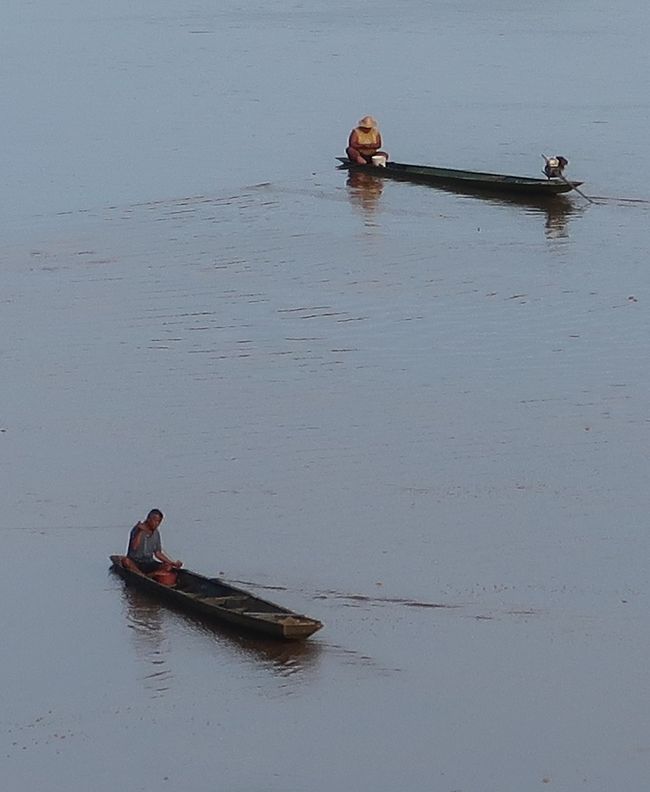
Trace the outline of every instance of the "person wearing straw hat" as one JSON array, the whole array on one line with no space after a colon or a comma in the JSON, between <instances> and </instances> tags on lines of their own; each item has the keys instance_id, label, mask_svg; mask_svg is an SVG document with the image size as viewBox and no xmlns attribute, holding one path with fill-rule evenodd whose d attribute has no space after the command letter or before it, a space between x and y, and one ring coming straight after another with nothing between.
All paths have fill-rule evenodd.
<instances>
[{"instance_id":1,"label":"person wearing straw hat","mask_svg":"<svg viewBox=\"0 0 650 792\"><path fill-rule=\"evenodd\" d=\"M368 115L360 119L356 127L352 130L350 134L346 151L348 157L354 164L363 165L372 164L372 157L379 156L384 157L384 162L388 157L387 153L380 150L382 146L382 138L376 120L372 117Z\"/></svg>"}]
</instances>

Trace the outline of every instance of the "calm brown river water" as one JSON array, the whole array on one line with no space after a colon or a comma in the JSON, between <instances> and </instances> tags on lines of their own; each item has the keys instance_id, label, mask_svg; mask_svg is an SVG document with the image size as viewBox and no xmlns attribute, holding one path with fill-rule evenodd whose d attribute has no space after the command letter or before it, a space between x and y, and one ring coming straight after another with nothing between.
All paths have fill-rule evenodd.
<instances>
[{"instance_id":1,"label":"calm brown river water","mask_svg":"<svg viewBox=\"0 0 650 792\"><path fill-rule=\"evenodd\" d=\"M649 11L639 0L574 4L444 3L365 4L162 2L65 5L8 2L3 33L3 87L10 104L0 131L2 235L0 465L3 484L3 702L0 725L3 789L54 792L204 788L236 792L590 790L644 790L650 770L648 529L649 337L647 92L645 81ZM108 573L108 554L123 550L129 528L154 505L166 511L162 541L192 569L224 577L323 621L326 627L304 646L279 645L228 632L159 606ZM563 153L594 205L575 195L553 207L474 197L401 183L351 179L334 164L357 117L370 111L380 119L387 148L397 160L536 175L544 153Z\"/></svg>"}]
</instances>

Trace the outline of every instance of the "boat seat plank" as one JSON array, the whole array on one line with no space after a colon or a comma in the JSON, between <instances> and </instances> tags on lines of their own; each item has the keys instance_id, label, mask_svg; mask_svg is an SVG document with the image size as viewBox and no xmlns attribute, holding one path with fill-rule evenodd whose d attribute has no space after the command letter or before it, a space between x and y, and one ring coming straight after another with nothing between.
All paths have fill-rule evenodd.
<instances>
[{"instance_id":1,"label":"boat seat plank","mask_svg":"<svg viewBox=\"0 0 650 792\"><path fill-rule=\"evenodd\" d=\"M246 597L236 596L229 595L231 596L204 596L199 598L210 604L224 606L230 608L234 608L240 606L250 600Z\"/></svg>"},{"instance_id":2,"label":"boat seat plank","mask_svg":"<svg viewBox=\"0 0 650 792\"><path fill-rule=\"evenodd\" d=\"M310 620L305 618L301 618L284 613L271 613L247 611L247 615L248 615L257 619L264 619L270 621L286 624L299 624Z\"/></svg>"}]
</instances>

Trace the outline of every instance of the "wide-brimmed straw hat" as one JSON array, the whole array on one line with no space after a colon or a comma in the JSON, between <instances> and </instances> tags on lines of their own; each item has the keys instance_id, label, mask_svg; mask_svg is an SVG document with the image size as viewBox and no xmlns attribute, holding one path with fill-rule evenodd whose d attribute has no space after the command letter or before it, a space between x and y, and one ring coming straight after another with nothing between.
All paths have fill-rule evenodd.
<instances>
[{"instance_id":1,"label":"wide-brimmed straw hat","mask_svg":"<svg viewBox=\"0 0 650 792\"><path fill-rule=\"evenodd\" d=\"M376 120L372 117L367 115L362 118L358 122L357 126L363 128L376 128L377 124Z\"/></svg>"}]
</instances>

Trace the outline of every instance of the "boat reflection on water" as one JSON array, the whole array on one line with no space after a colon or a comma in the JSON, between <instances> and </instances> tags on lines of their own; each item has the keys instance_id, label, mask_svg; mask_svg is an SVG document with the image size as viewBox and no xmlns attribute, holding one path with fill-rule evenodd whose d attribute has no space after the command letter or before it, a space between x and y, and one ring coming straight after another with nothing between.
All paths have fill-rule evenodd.
<instances>
[{"instance_id":1,"label":"boat reflection on water","mask_svg":"<svg viewBox=\"0 0 650 792\"><path fill-rule=\"evenodd\" d=\"M431 189L452 193L462 199L478 200L492 204L521 210L526 214L544 217L545 236L553 242L569 238L569 218L580 216L588 205L564 194L545 197L511 194L480 189L463 188L447 185L424 185L420 183L399 181L401 188L406 184L413 189ZM366 172L353 170L348 172L346 183L351 204L360 209L366 220L367 224L377 212L386 180Z\"/></svg>"},{"instance_id":2,"label":"boat reflection on water","mask_svg":"<svg viewBox=\"0 0 650 792\"><path fill-rule=\"evenodd\" d=\"M348 190L351 203L359 209L368 222L370 221L377 210L384 187L384 180L369 173L357 171L350 171L346 183Z\"/></svg>"},{"instance_id":3,"label":"boat reflection on water","mask_svg":"<svg viewBox=\"0 0 650 792\"><path fill-rule=\"evenodd\" d=\"M500 194L483 191L461 191L447 187L435 188L442 189L473 200L478 200L492 204L523 210L525 214L544 217L545 233L548 240L556 240L569 239L569 220L582 214L587 205L581 205L572 198L562 195L545 198L539 198Z\"/></svg>"},{"instance_id":4,"label":"boat reflection on water","mask_svg":"<svg viewBox=\"0 0 650 792\"><path fill-rule=\"evenodd\" d=\"M182 639L183 628L202 635L217 643L220 650L224 648L246 660L260 663L276 675L284 677L298 676L314 668L319 658L321 647L317 641L296 641L288 642L262 637L242 631L228 624L215 623L199 614L190 614L160 602L145 592L128 585L122 587L122 596L129 625L133 630L135 646L139 657L156 667L154 673L146 678L168 683L169 673L165 671L165 656L169 651L169 643L173 637L174 628L181 622L178 638Z\"/></svg>"}]
</instances>

